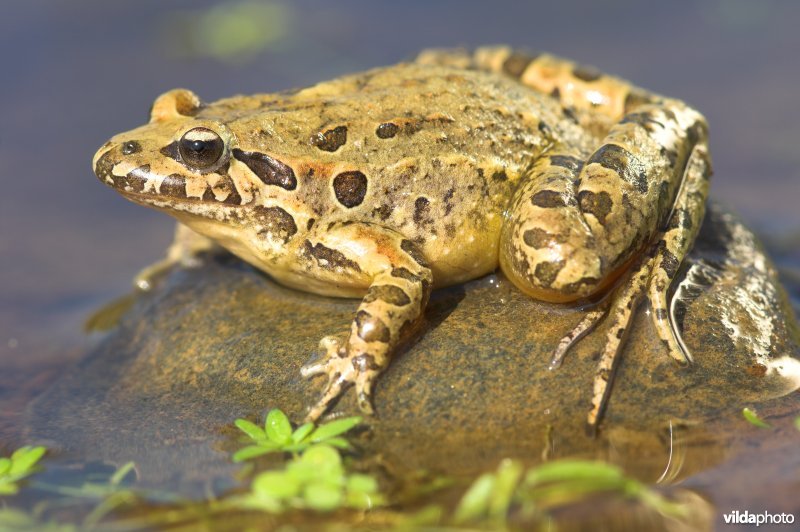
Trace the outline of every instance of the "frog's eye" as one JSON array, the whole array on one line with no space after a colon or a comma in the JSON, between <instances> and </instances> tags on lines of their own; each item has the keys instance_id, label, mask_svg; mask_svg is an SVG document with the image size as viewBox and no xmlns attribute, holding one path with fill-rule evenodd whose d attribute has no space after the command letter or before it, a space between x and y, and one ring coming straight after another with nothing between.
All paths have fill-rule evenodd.
<instances>
[{"instance_id":1,"label":"frog's eye","mask_svg":"<svg viewBox=\"0 0 800 532\"><path fill-rule=\"evenodd\" d=\"M218 134L207 128L201 127L197 127L186 132L181 138L179 142L179 152L182 160L189 166L200 171L214 166L220 160L224 153L224 142Z\"/></svg>"}]
</instances>

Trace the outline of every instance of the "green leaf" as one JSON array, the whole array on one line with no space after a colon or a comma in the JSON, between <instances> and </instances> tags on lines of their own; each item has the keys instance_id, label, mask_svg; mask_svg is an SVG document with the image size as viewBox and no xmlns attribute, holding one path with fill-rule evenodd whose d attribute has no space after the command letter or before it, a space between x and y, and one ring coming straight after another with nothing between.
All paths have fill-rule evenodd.
<instances>
[{"instance_id":1,"label":"green leaf","mask_svg":"<svg viewBox=\"0 0 800 532\"><path fill-rule=\"evenodd\" d=\"M488 507L489 500L495 481L494 475L490 473L485 473L476 480L462 497L453 517L456 524L462 524L476 519L484 515Z\"/></svg>"},{"instance_id":2,"label":"green leaf","mask_svg":"<svg viewBox=\"0 0 800 532\"><path fill-rule=\"evenodd\" d=\"M313 442L322 442L330 438L341 435L361 423L362 419L359 415L353 417L343 418L326 423L318 427L308 438Z\"/></svg>"},{"instance_id":3,"label":"green leaf","mask_svg":"<svg viewBox=\"0 0 800 532\"><path fill-rule=\"evenodd\" d=\"M344 450L350 450L352 447L350 443L345 439L341 437L334 437L323 440L325 444Z\"/></svg>"},{"instance_id":4,"label":"green leaf","mask_svg":"<svg viewBox=\"0 0 800 532\"><path fill-rule=\"evenodd\" d=\"M357 492L366 494L377 493L378 491L378 485L376 480L372 476L361 474L354 474L348 477L346 485L348 492Z\"/></svg>"},{"instance_id":5,"label":"green leaf","mask_svg":"<svg viewBox=\"0 0 800 532\"><path fill-rule=\"evenodd\" d=\"M794 421L794 425L797 430L800 431L800 417L796 417Z\"/></svg>"},{"instance_id":6,"label":"green leaf","mask_svg":"<svg viewBox=\"0 0 800 532\"><path fill-rule=\"evenodd\" d=\"M300 492L301 484L294 478L282 471L268 471L258 475L254 480L252 486L253 491L258 495L281 500L285 500L297 496Z\"/></svg>"},{"instance_id":7,"label":"green leaf","mask_svg":"<svg viewBox=\"0 0 800 532\"><path fill-rule=\"evenodd\" d=\"M490 516L504 521L507 515L512 498L518 485L524 469L520 463L512 460L507 459L502 461L498 468L493 488L488 501L488 512Z\"/></svg>"},{"instance_id":8,"label":"green leaf","mask_svg":"<svg viewBox=\"0 0 800 532\"><path fill-rule=\"evenodd\" d=\"M743 417L750 423L755 426L762 428L770 428L770 425L761 419L754 411L747 407L742 410Z\"/></svg>"},{"instance_id":9,"label":"green leaf","mask_svg":"<svg viewBox=\"0 0 800 532\"><path fill-rule=\"evenodd\" d=\"M236 419L234 423L239 429L252 439L257 441L266 439L266 434L265 430L253 423L245 419Z\"/></svg>"},{"instance_id":10,"label":"green leaf","mask_svg":"<svg viewBox=\"0 0 800 532\"><path fill-rule=\"evenodd\" d=\"M288 444L291 440L292 431L291 424L287 416L280 409L273 409L267 414L265 425L267 439L281 445Z\"/></svg>"},{"instance_id":11,"label":"green leaf","mask_svg":"<svg viewBox=\"0 0 800 532\"><path fill-rule=\"evenodd\" d=\"M31 471L33 467L42 457L46 451L46 447L40 446L31 448L26 446L19 449L13 453L11 459L12 463L8 473L10 475L23 475Z\"/></svg>"},{"instance_id":12,"label":"green leaf","mask_svg":"<svg viewBox=\"0 0 800 532\"><path fill-rule=\"evenodd\" d=\"M309 422L302 425L295 430L292 434L291 438L293 443L299 443L303 440L312 432L314 428L314 423Z\"/></svg>"},{"instance_id":13,"label":"green leaf","mask_svg":"<svg viewBox=\"0 0 800 532\"><path fill-rule=\"evenodd\" d=\"M557 482L578 479L611 479L618 480L624 478L622 471L616 466L602 462L596 461L572 460L559 460L553 462L549 462L529 470L525 478L525 484L530 486L548 482Z\"/></svg>"},{"instance_id":14,"label":"green leaf","mask_svg":"<svg viewBox=\"0 0 800 532\"><path fill-rule=\"evenodd\" d=\"M0 482L0 495L12 495L16 494L19 490L18 485L12 482L5 483L7 482Z\"/></svg>"},{"instance_id":15,"label":"green leaf","mask_svg":"<svg viewBox=\"0 0 800 532\"><path fill-rule=\"evenodd\" d=\"M276 451L277 447L269 447L265 445L252 445L243 448L235 452L232 457L233 462L237 463Z\"/></svg>"},{"instance_id":16,"label":"green leaf","mask_svg":"<svg viewBox=\"0 0 800 532\"><path fill-rule=\"evenodd\" d=\"M12 463L10 459L5 457L1 457L3 458L0 458L0 478L8 472L10 468Z\"/></svg>"},{"instance_id":17,"label":"green leaf","mask_svg":"<svg viewBox=\"0 0 800 532\"><path fill-rule=\"evenodd\" d=\"M305 503L309 508L320 511L328 511L333 510L341 506L343 501L343 495L342 491L339 487L325 483L316 483L310 485L305 488L303 496Z\"/></svg>"},{"instance_id":18,"label":"green leaf","mask_svg":"<svg viewBox=\"0 0 800 532\"><path fill-rule=\"evenodd\" d=\"M132 461L130 461L118 468L112 476L110 477L109 482L111 485L116 486L120 484L132 469L133 470L136 464Z\"/></svg>"}]
</instances>

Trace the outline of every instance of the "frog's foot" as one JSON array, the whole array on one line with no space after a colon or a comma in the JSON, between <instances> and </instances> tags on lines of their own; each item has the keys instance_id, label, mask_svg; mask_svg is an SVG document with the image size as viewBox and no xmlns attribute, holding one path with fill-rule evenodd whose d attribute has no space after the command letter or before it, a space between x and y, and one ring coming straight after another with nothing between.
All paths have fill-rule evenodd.
<instances>
[{"instance_id":1,"label":"frog's foot","mask_svg":"<svg viewBox=\"0 0 800 532\"><path fill-rule=\"evenodd\" d=\"M140 291L150 291L159 278L163 276L173 267L177 265L187 268L193 268L198 266L202 263L198 257L199 253L222 249L218 245L208 238L198 234L182 224L178 223L172 243L168 249L165 257L153 264L142 269L134 278L134 286Z\"/></svg>"},{"instance_id":2,"label":"frog's foot","mask_svg":"<svg viewBox=\"0 0 800 532\"><path fill-rule=\"evenodd\" d=\"M329 336L320 340L320 346L325 352L321 361L309 364L301 369L301 373L304 377L309 378L319 375L327 375L328 379L321 398L309 411L306 417L306 421L316 421L328 408L333 401L349 386L355 384L359 407L361 411L369 415L374 413L371 402L371 392L374 381L378 375L378 371L368 366L363 355L354 357L348 355L346 347L335 337Z\"/></svg>"}]
</instances>

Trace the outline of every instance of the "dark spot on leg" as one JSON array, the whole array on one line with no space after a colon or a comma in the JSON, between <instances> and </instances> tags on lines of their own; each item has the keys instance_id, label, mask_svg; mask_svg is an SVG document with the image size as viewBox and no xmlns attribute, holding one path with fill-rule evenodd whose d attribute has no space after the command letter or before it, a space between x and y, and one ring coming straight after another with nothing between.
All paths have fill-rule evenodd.
<instances>
[{"instance_id":1,"label":"dark spot on leg","mask_svg":"<svg viewBox=\"0 0 800 532\"><path fill-rule=\"evenodd\" d=\"M526 230L523 234L523 240L526 245L535 249L541 249L546 247L555 242L558 243L562 243L566 240L564 236L560 235L554 235L540 228Z\"/></svg>"},{"instance_id":2,"label":"dark spot on leg","mask_svg":"<svg viewBox=\"0 0 800 532\"><path fill-rule=\"evenodd\" d=\"M390 331L383 321L376 317L374 317L364 310L357 312L355 320L357 326L358 336L363 340L367 342L377 342L388 343L390 339Z\"/></svg>"},{"instance_id":3,"label":"dark spot on leg","mask_svg":"<svg viewBox=\"0 0 800 532\"><path fill-rule=\"evenodd\" d=\"M390 122L386 122L379 125L376 130L376 136L381 139L387 139L392 138L399 132L399 127L395 124Z\"/></svg>"},{"instance_id":4,"label":"dark spot on leg","mask_svg":"<svg viewBox=\"0 0 800 532\"><path fill-rule=\"evenodd\" d=\"M137 153L141 151L141 147L140 143L134 140L130 140L132 141L127 141L122 145L121 150L124 155L129 155Z\"/></svg>"},{"instance_id":5,"label":"dark spot on leg","mask_svg":"<svg viewBox=\"0 0 800 532\"><path fill-rule=\"evenodd\" d=\"M358 371L362 372L369 371L377 371L381 369L379 365L375 361L374 357L372 355L364 354L353 358L352 363L353 367Z\"/></svg>"},{"instance_id":6,"label":"dark spot on leg","mask_svg":"<svg viewBox=\"0 0 800 532\"><path fill-rule=\"evenodd\" d=\"M280 187L286 190L294 190L297 186L297 181L294 172L291 167L265 154L257 152L245 152L239 149L234 149L232 153L234 158L244 163L263 183Z\"/></svg>"},{"instance_id":7,"label":"dark spot on leg","mask_svg":"<svg viewBox=\"0 0 800 532\"><path fill-rule=\"evenodd\" d=\"M306 240L304 244L304 251L316 259L318 265L325 269L349 269L358 272L362 271L356 262L348 259L343 253L333 249L328 248L321 244L312 245L310 241Z\"/></svg>"},{"instance_id":8,"label":"dark spot on leg","mask_svg":"<svg viewBox=\"0 0 800 532\"><path fill-rule=\"evenodd\" d=\"M544 208L554 208L566 206L566 203L562 195L555 191L547 190L543 190L534 194L531 199L533 205Z\"/></svg>"},{"instance_id":9,"label":"dark spot on leg","mask_svg":"<svg viewBox=\"0 0 800 532\"><path fill-rule=\"evenodd\" d=\"M620 339L622 338L625 332L625 328L619 328L616 333L617 338Z\"/></svg>"},{"instance_id":10,"label":"dark spot on leg","mask_svg":"<svg viewBox=\"0 0 800 532\"><path fill-rule=\"evenodd\" d=\"M314 225L315 221L315 219L314 218L310 218L307 222L306 227L307 230L311 230Z\"/></svg>"},{"instance_id":11,"label":"dark spot on leg","mask_svg":"<svg viewBox=\"0 0 800 532\"><path fill-rule=\"evenodd\" d=\"M606 216L610 213L613 206L613 201L607 192L596 193L584 190L578 193L578 199L579 205L582 212L592 214L598 221L601 225L605 225L606 221Z\"/></svg>"},{"instance_id":12,"label":"dark spot on leg","mask_svg":"<svg viewBox=\"0 0 800 532\"><path fill-rule=\"evenodd\" d=\"M401 249L405 252L418 264L423 267L427 268L428 264L425 258L422 254L417 245L410 240L404 239L401 242Z\"/></svg>"},{"instance_id":13,"label":"dark spot on leg","mask_svg":"<svg viewBox=\"0 0 800 532\"><path fill-rule=\"evenodd\" d=\"M423 197L418 197L415 201L415 208L413 218L414 222L418 225L422 223L425 219L430 217L430 202L427 198Z\"/></svg>"},{"instance_id":14,"label":"dark spot on leg","mask_svg":"<svg viewBox=\"0 0 800 532\"><path fill-rule=\"evenodd\" d=\"M282 208L277 206L269 207L258 206L253 208L253 219L255 223L263 226L263 229L259 230L258 234L262 236L267 236L285 241L286 242L297 233L297 227L294 218L287 211Z\"/></svg>"},{"instance_id":15,"label":"dark spot on leg","mask_svg":"<svg viewBox=\"0 0 800 532\"><path fill-rule=\"evenodd\" d=\"M420 277L414 274L409 270L403 267L393 268L390 274L394 277L401 278L411 282L417 283L421 281Z\"/></svg>"},{"instance_id":16,"label":"dark spot on leg","mask_svg":"<svg viewBox=\"0 0 800 532\"><path fill-rule=\"evenodd\" d=\"M581 169L584 161L576 157L565 155L553 155L549 157L551 165L565 168L570 170L573 174L577 174Z\"/></svg>"},{"instance_id":17,"label":"dark spot on leg","mask_svg":"<svg viewBox=\"0 0 800 532\"><path fill-rule=\"evenodd\" d=\"M334 152L347 142L347 126L338 126L338 127L321 132L316 133L312 135L309 142L314 146L321 150L329 152Z\"/></svg>"},{"instance_id":18,"label":"dark spot on leg","mask_svg":"<svg viewBox=\"0 0 800 532\"><path fill-rule=\"evenodd\" d=\"M662 251L662 258L661 267L665 272L670 279L674 278L680 263L676 256L672 253L666 249Z\"/></svg>"},{"instance_id":19,"label":"dark spot on leg","mask_svg":"<svg viewBox=\"0 0 800 532\"><path fill-rule=\"evenodd\" d=\"M561 261L546 262L542 262L537 265L534 272L534 276L540 283L543 287L550 287L563 267L565 263L562 259Z\"/></svg>"},{"instance_id":20,"label":"dark spot on leg","mask_svg":"<svg viewBox=\"0 0 800 532\"><path fill-rule=\"evenodd\" d=\"M515 78L519 78L525 71L530 63L536 59L537 55L535 54L527 54L516 52L512 52L502 65L502 69L504 73Z\"/></svg>"},{"instance_id":21,"label":"dark spot on leg","mask_svg":"<svg viewBox=\"0 0 800 532\"><path fill-rule=\"evenodd\" d=\"M338 174L333 181L333 187L335 195L338 201L347 208L351 208L361 204L363 201L367 191L368 181L365 175L359 171L349 171Z\"/></svg>"},{"instance_id":22,"label":"dark spot on leg","mask_svg":"<svg viewBox=\"0 0 800 532\"><path fill-rule=\"evenodd\" d=\"M380 300L396 306L404 306L411 303L410 297L399 287L391 285L376 285L370 287L366 295L363 300L364 303L369 303L376 300Z\"/></svg>"},{"instance_id":23,"label":"dark spot on leg","mask_svg":"<svg viewBox=\"0 0 800 532\"><path fill-rule=\"evenodd\" d=\"M632 184L636 190L642 194L646 193L648 189L646 170L645 166L634 155L623 148L615 144L606 144L601 147L592 155L587 164L596 163L606 168L614 171L624 180Z\"/></svg>"},{"instance_id":24,"label":"dark spot on leg","mask_svg":"<svg viewBox=\"0 0 800 532\"><path fill-rule=\"evenodd\" d=\"M576 65L572 70L572 74L577 78L583 81L588 82L592 82L598 80L602 76L601 72L592 67L584 66L580 65Z\"/></svg>"}]
</instances>

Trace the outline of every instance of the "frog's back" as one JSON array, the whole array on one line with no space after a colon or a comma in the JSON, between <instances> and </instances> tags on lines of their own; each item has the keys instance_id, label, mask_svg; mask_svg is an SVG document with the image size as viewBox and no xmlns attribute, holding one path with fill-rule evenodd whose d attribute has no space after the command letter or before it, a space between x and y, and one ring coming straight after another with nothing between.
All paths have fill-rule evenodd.
<instances>
[{"instance_id":1,"label":"frog's back","mask_svg":"<svg viewBox=\"0 0 800 532\"><path fill-rule=\"evenodd\" d=\"M231 98L217 102L200 113L211 118L228 117L227 123L247 151L266 153L293 168L299 183L291 198L278 189L281 205L291 202L296 210L307 210L309 218L330 223L338 221L375 223L396 230L419 244L440 273L437 277L456 283L497 267L497 247L504 209L520 177L542 151L551 146L556 138L583 139L583 133L574 122L566 119L558 102L502 75L447 66L402 64L340 78L292 93Z\"/></svg>"}]
</instances>

